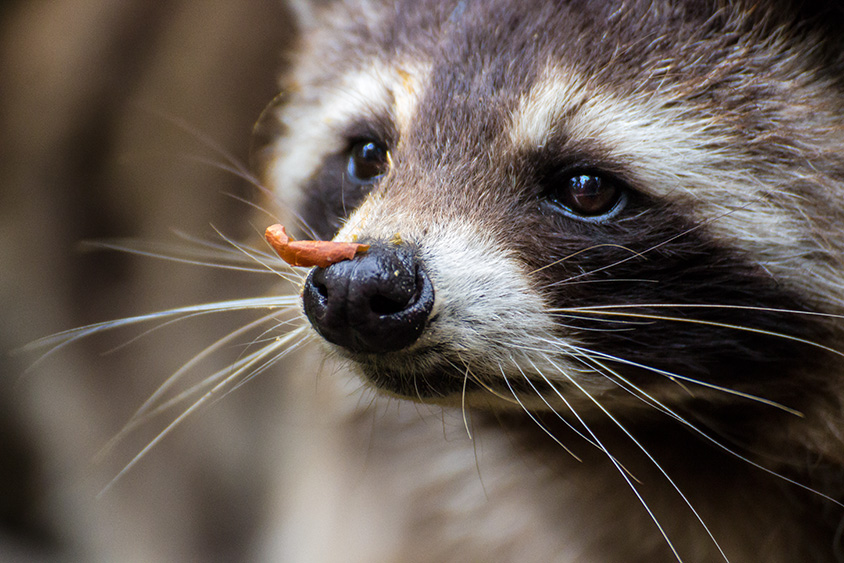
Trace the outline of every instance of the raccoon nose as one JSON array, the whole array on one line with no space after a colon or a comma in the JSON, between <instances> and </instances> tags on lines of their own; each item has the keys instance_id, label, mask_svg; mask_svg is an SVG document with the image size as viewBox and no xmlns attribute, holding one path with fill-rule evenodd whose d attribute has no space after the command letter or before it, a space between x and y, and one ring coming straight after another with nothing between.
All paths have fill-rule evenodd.
<instances>
[{"instance_id":1,"label":"raccoon nose","mask_svg":"<svg viewBox=\"0 0 844 563\"><path fill-rule=\"evenodd\" d=\"M312 325L326 340L354 352L377 353L401 350L413 344L423 332L433 307L434 293L432 284L414 253L405 247L373 245L367 252L351 260L343 261L324 268L315 268L306 281L303 293L304 310Z\"/></svg>"}]
</instances>

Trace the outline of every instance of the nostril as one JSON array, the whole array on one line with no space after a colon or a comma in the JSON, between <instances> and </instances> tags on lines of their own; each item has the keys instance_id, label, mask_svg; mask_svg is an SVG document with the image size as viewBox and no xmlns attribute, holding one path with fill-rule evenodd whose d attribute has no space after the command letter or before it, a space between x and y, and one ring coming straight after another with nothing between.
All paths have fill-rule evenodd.
<instances>
[{"instance_id":1,"label":"nostril","mask_svg":"<svg viewBox=\"0 0 844 563\"><path fill-rule=\"evenodd\" d=\"M373 313L383 316L386 315L393 315L405 310L408 301L401 302L382 295L375 295L370 300L370 307Z\"/></svg>"},{"instance_id":2,"label":"nostril","mask_svg":"<svg viewBox=\"0 0 844 563\"><path fill-rule=\"evenodd\" d=\"M326 284L318 281L314 281L314 289L318 295L324 299L328 299L328 288Z\"/></svg>"},{"instance_id":3,"label":"nostril","mask_svg":"<svg viewBox=\"0 0 844 563\"><path fill-rule=\"evenodd\" d=\"M416 268L410 269L400 269L392 271L386 280L382 279L372 286L374 293L369 296L368 307L371 312L378 316L387 316L399 314L413 306L418 299L422 281Z\"/></svg>"}]
</instances>

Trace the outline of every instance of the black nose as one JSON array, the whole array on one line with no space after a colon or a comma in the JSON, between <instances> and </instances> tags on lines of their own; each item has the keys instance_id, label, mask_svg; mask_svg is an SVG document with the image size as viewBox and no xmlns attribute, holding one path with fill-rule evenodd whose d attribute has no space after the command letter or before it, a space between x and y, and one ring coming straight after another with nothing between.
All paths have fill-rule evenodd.
<instances>
[{"instance_id":1,"label":"black nose","mask_svg":"<svg viewBox=\"0 0 844 563\"><path fill-rule=\"evenodd\" d=\"M306 281L303 294L305 313L316 330L327 340L354 352L375 353L401 350L413 344L423 332L435 301L433 286L415 254L407 247L372 245L369 251L351 260L343 261L324 268L315 268Z\"/></svg>"}]
</instances>

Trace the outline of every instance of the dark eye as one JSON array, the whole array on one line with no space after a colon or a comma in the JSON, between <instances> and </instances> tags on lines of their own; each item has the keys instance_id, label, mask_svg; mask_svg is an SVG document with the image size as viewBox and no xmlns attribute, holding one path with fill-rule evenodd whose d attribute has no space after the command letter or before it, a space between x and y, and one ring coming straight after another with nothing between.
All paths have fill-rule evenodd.
<instances>
[{"instance_id":1,"label":"dark eye","mask_svg":"<svg viewBox=\"0 0 844 563\"><path fill-rule=\"evenodd\" d=\"M621 187L618 182L600 175L599 174L564 174L554 179L553 187L548 196L551 201L561 207L564 212L575 217L592 221L599 221L613 217L623 208L627 200L626 190Z\"/></svg>"},{"instance_id":2,"label":"dark eye","mask_svg":"<svg viewBox=\"0 0 844 563\"><path fill-rule=\"evenodd\" d=\"M358 184L370 184L375 182L389 170L389 152L384 145L375 141L365 140L356 142L349 151L346 173L349 180Z\"/></svg>"}]
</instances>

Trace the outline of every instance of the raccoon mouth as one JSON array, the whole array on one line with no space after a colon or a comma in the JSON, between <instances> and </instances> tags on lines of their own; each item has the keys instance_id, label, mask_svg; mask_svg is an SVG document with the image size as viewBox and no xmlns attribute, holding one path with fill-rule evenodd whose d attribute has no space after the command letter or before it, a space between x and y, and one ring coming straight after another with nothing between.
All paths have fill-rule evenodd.
<instances>
[{"instance_id":1,"label":"raccoon mouth","mask_svg":"<svg viewBox=\"0 0 844 563\"><path fill-rule=\"evenodd\" d=\"M394 395L426 402L435 402L469 394L477 391L496 395L507 396L514 394L524 397L536 395L553 396L562 386L558 382L555 388L546 379L513 375L502 377L479 365L471 371L460 359L452 357L448 345L436 345L406 353L401 352L378 355L350 354L341 350L343 357L349 360L367 381L381 391Z\"/></svg>"},{"instance_id":2,"label":"raccoon mouth","mask_svg":"<svg viewBox=\"0 0 844 563\"><path fill-rule=\"evenodd\" d=\"M377 389L398 396L423 400L435 400L455 395L477 387L472 379L447 362L442 361L443 356L433 348L407 354L401 352L376 356L346 355L354 364L357 370Z\"/></svg>"}]
</instances>

